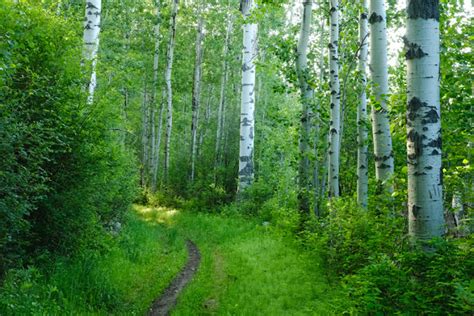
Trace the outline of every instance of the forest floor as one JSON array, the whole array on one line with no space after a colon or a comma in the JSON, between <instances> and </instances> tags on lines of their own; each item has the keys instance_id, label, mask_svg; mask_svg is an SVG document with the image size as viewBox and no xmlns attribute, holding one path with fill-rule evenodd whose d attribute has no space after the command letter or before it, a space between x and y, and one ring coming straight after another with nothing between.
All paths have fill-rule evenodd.
<instances>
[{"instance_id":1,"label":"forest floor","mask_svg":"<svg viewBox=\"0 0 474 316\"><path fill-rule=\"evenodd\" d=\"M333 315L347 309L345 296L337 282L331 283L317 253L303 248L294 236L282 233L258 220L237 215L224 215L182 211L163 207L136 206L127 214L128 218L119 236L110 236L115 242L98 245L98 251L84 252L81 256L60 258L40 270L32 268L14 274L0 291L0 304L7 302L5 315L142 315L149 314L164 315L170 310L172 315Z\"/></svg>"},{"instance_id":2,"label":"forest floor","mask_svg":"<svg viewBox=\"0 0 474 316\"><path fill-rule=\"evenodd\" d=\"M333 314L338 300L337 286L331 286L318 259L305 253L293 238L276 233L271 229L256 221L238 217L186 212L164 208L156 208L137 206L135 210L143 220L160 230L164 229L175 231L178 239L193 241L200 250L201 260L197 273L179 295L176 307L172 311L172 315L324 315Z\"/></svg>"}]
</instances>

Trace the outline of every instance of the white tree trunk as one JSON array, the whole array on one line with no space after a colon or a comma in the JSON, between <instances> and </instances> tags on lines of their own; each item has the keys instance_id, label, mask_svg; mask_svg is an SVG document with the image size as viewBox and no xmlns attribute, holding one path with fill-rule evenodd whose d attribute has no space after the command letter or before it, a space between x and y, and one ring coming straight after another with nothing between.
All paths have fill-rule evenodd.
<instances>
[{"instance_id":1,"label":"white tree trunk","mask_svg":"<svg viewBox=\"0 0 474 316\"><path fill-rule=\"evenodd\" d=\"M330 78L331 100L330 109L331 107L330 119L329 142L329 167L328 171L329 191L329 197L339 197L339 175L340 153L340 139L339 135L340 131L340 93L339 70L338 42L339 40L339 0L331 0L330 17L330 41L329 45L330 59Z\"/></svg>"},{"instance_id":2,"label":"white tree trunk","mask_svg":"<svg viewBox=\"0 0 474 316\"><path fill-rule=\"evenodd\" d=\"M297 48L297 57L296 66L301 94L302 105L301 122L301 128L299 144L300 155L299 168L299 207L301 211L309 212L309 171L310 167L309 156L309 140L311 128L311 121L312 111L311 107L313 100L314 91L308 83L309 76L307 55L309 38L311 32L312 10L312 0L303 0L303 15L301 24L300 35Z\"/></svg>"},{"instance_id":3,"label":"white tree trunk","mask_svg":"<svg viewBox=\"0 0 474 316\"><path fill-rule=\"evenodd\" d=\"M141 166L142 164L141 171L141 184L144 188L147 184L148 178L149 149L149 129L150 113L148 103L147 80L145 75L144 80L143 94L142 107L142 156Z\"/></svg>"},{"instance_id":4,"label":"white tree trunk","mask_svg":"<svg viewBox=\"0 0 474 316\"><path fill-rule=\"evenodd\" d=\"M255 61L257 53L257 24L248 22L250 15L256 5L254 0L241 0L241 10L244 17L243 36L242 73L241 109L240 122L240 139L239 162L239 193L253 183L254 175L253 159L254 145L254 122L255 100L255 78L256 72Z\"/></svg>"},{"instance_id":5,"label":"white tree trunk","mask_svg":"<svg viewBox=\"0 0 474 316\"><path fill-rule=\"evenodd\" d=\"M195 173L195 165L197 145L197 135L199 115L200 104L201 88L201 82L202 54L203 56L202 48L202 44L204 35L203 30L203 20L202 16L199 17L196 39L195 47L196 55L195 59L194 78L193 84L192 107L191 146L191 172L190 179L192 183L194 181ZM201 12L197 13L201 14Z\"/></svg>"},{"instance_id":6,"label":"white tree trunk","mask_svg":"<svg viewBox=\"0 0 474 316\"><path fill-rule=\"evenodd\" d=\"M152 190L154 193L156 190L157 186L158 174L160 159L160 152L162 133L164 106L165 99L166 95L166 90L163 86L162 95L162 97L160 107L158 122L157 130L156 143L156 160L154 165L153 166Z\"/></svg>"},{"instance_id":7,"label":"white tree trunk","mask_svg":"<svg viewBox=\"0 0 474 316\"><path fill-rule=\"evenodd\" d=\"M165 79L167 90L167 127L166 132L165 153L164 172L164 176L166 180L168 179L170 163L170 147L171 143L172 121L173 118L172 113L172 82L171 82L174 51L176 31L176 20L178 8L178 0L173 0L173 5L171 14L170 19L170 30L168 46L167 51L167 65L165 73Z\"/></svg>"},{"instance_id":8,"label":"white tree trunk","mask_svg":"<svg viewBox=\"0 0 474 316\"><path fill-rule=\"evenodd\" d=\"M220 95L218 111L217 122L216 142L215 155L215 168L217 168L219 164L220 160L221 146L222 138L223 132L222 134L224 122L223 120L225 108L226 96L225 92L228 79L228 56L230 41L230 36L232 31L233 21L233 17L229 15L225 39L223 51L222 76L221 80Z\"/></svg>"},{"instance_id":9,"label":"white tree trunk","mask_svg":"<svg viewBox=\"0 0 474 316\"><path fill-rule=\"evenodd\" d=\"M441 236L444 232L441 153L440 91L439 76L440 63L439 5L438 1L409 0L407 10L407 33L405 38L407 67L407 138L409 233L416 240L425 241L437 236Z\"/></svg>"},{"instance_id":10,"label":"white tree trunk","mask_svg":"<svg viewBox=\"0 0 474 316\"><path fill-rule=\"evenodd\" d=\"M368 137L367 122L368 118L367 111L367 101L366 92L367 80L366 73L368 54L368 0L362 0L362 6L359 24L359 43L360 47L358 68L360 74L361 90L358 110L357 115L358 154L357 163L357 201L362 207L367 208L368 200Z\"/></svg>"},{"instance_id":11,"label":"white tree trunk","mask_svg":"<svg viewBox=\"0 0 474 316\"><path fill-rule=\"evenodd\" d=\"M161 12L160 1L156 1L156 14L157 22L154 28L155 45L154 49L153 72L153 84L151 105L153 110L152 111L152 116L153 120L152 127L152 150L151 167L150 165L151 173L151 186L152 192L156 192L157 175L159 155L160 137L162 137L157 135L161 133L161 125L163 106L161 103L159 122L158 123L158 129L155 122L156 118L157 106L156 98L157 99L158 80L159 60L160 36Z\"/></svg>"},{"instance_id":12,"label":"white tree trunk","mask_svg":"<svg viewBox=\"0 0 474 316\"><path fill-rule=\"evenodd\" d=\"M313 174L313 196L314 202L313 209L314 213L317 217L321 216L320 206L320 202L321 198L320 192L322 184L320 180L320 164L319 157L320 135L320 112L319 114L321 100L317 101L315 110L313 127L314 129L314 154L315 158ZM319 51L320 55L319 68L319 81L321 84L324 80L325 66L325 21L323 20L320 25L320 37L319 41L320 47Z\"/></svg>"},{"instance_id":13,"label":"white tree trunk","mask_svg":"<svg viewBox=\"0 0 474 316\"><path fill-rule=\"evenodd\" d=\"M387 50L386 16L384 0L370 0L370 13L369 17L370 29L370 65L372 84L372 91L375 98L375 104L372 105L372 128L374 148L376 179L382 184L392 176L394 169L394 164L392 148L392 142L390 130L389 113L387 105L387 96L389 92L388 79ZM387 189L391 190L390 185Z\"/></svg>"},{"instance_id":14,"label":"white tree trunk","mask_svg":"<svg viewBox=\"0 0 474 316\"><path fill-rule=\"evenodd\" d=\"M97 85L96 73L97 55L99 47L99 39L101 15L101 0L88 0L86 3L84 25L84 29L83 40L84 44L83 51L83 56L85 60L91 63L91 76L88 85L88 93L87 104L91 105L93 102L94 93Z\"/></svg>"}]
</instances>

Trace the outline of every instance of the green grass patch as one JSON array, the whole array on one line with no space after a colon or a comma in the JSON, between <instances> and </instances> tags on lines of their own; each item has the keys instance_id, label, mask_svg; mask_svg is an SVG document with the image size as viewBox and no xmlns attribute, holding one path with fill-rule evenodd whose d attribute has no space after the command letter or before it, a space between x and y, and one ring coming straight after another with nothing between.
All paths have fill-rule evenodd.
<instances>
[{"instance_id":1,"label":"green grass patch","mask_svg":"<svg viewBox=\"0 0 474 316\"><path fill-rule=\"evenodd\" d=\"M114 246L103 256L94 251L80 257L58 260L47 273L34 269L13 271L5 283L0 294L0 315L32 314L48 315L71 314L106 315L143 315L184 265L187 257L184 241L191 238L200 249L202 259L197 274L180 295L172 315L329 315L341 309L341 293L329 284L321 264L314 254L304 250L294 238L267 227L263 227L259 221L232 215L228 216L186 212L165 208L135 206Z\"/></svg>"},{"instance_id":2,"label":"green grass patch","mask_svg":"<svg viewBox=\"0 0 474 316\"><path fill-rule=\"evenodd\" d=\"M166 213L160 214L165 219L148 220L147 209L143 207L136 207L134 212L129 213L127 223L114 246L103 255L96 252L90 252L74 258L62 258L53 264L50 271L41 271L35 268L11 271L0 291L0 315L13 315L26 314L30 315L75 314L113 314L140 315L145 314L151 303L166 287L184 264L187 256L183 240L173 228L165 224Z\"/></svg>"}]
</instances>

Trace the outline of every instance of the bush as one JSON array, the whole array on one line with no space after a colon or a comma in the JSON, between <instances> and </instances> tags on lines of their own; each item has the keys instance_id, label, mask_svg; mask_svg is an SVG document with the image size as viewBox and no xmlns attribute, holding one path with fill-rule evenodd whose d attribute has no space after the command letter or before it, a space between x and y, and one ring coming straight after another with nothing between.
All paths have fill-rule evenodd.
<instances>
[{"instance_id":1,"label":"bush","mask_svg":"<svg viewBox=\"0 0 474 316\"><path fill-rule=\"evenodd\" d=\"M125 151L109 131L109 114L111 110L118 112L114 104L94 104L94 115L89 115L92 110L86 104L83 89L83 75L80 67L82 28L44 11L41 4L30 3L14 5L4 1L0 7L0 69L0 158L0 242L0 277L7 269L23 266L32 262L34 258L46 252L54 254L71 255L87 248L103 248L104 227L112 220L120 220L133 199L136 173L132 154Z\"/></svg>"},{"instance_id":2,"label":"bush","mask_svg":"<svg viewBox=\"0 0 474 316\"><path fill-rule=\"evenodd\" d=\"M420 249L412 248L404 236L406 222L404 216L396 215L386 209L380 208L375 212L360 209L354 200L340 199L333 202L327 217L310 223L305 233L307 245L324 258L329 268L341 277L348 296L359 313L364 314L453 314L467 314L474 308L474 298L472 282L474 275L474 257L472 253L472 237L456 240L434 240L432 246L432 251L427 252Z\"/></svg>"}]
</instances>

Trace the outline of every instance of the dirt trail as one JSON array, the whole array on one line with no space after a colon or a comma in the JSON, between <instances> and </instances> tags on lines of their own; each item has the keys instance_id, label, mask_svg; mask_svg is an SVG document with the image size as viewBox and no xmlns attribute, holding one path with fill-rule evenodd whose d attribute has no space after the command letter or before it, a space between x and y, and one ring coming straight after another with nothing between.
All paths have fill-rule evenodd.
<instances>
[{"instance_id":1,"label":"dirt trail","mask_svg":"<svg viewBox=\"0 0 474 316\"><path fill-rule=\"evenodd\" d=\"M187 239L186 243L188 250L188 260L185 266L166 289L160 297L155 300L149 311L148 315L153 316L169 315L171 310L176 304L177 299L180 293L191 280L197 270L200 263L200 253L196 245L191 241Z\"/></svg>"}]
</instances>

